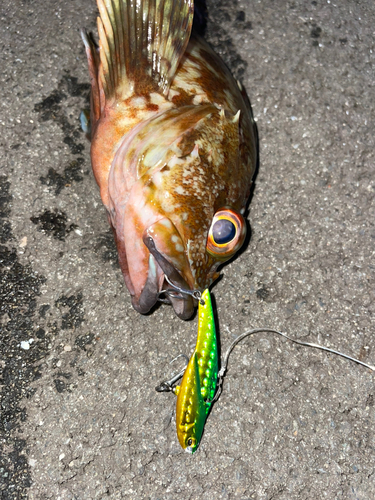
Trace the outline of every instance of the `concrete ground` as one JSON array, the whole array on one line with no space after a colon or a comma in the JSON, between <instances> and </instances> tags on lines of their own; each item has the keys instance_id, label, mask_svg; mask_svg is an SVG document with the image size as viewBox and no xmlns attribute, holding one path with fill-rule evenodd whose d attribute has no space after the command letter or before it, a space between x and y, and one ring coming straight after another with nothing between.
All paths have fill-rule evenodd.
<instances>
[{"instance_id":1,"label":"concrete ground","mask_svg":"<svg viewBox=\"0 0 375 500\"><path fill-rule=\"evenodd\" d=\"M7 499L215 499L298 500L322 498L364 500L375 498L374 372L342 359L265 334L252 336L233 350L222 396L209 416L199 451L193 456L183 453L177 441L174 423L174 395L155 393L154 385L179 367L168 364L180 351L190 354L195 343L197 321L181 322L165 304L148 316L141 316L133 310L116 261L116 254L95 181L90 170L89 145L79 127L78 116L87 101L89 80L79 27L94 28L96 10L93 2L74 0L68 2L3 0L0 7L1 25L0 246L1 418L0 499ZM214 288L222 349L248 327L275 327L303 340L338 348L369 363L375 363L374 314L374 122L374 41L375 9L373 1L297 0L208 0L209 19L206 36L248 90L259 128L261 161L249 217L253 235L245 251L224 270L224 277Z\"/></svg>"}]
</instances>

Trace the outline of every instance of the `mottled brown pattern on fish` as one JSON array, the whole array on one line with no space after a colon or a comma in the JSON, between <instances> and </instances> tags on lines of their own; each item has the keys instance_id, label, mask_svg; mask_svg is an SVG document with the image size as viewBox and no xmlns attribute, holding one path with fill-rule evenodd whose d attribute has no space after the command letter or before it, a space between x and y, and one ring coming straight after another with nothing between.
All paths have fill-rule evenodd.
<instances>
[{"instance_id":1,"label":"mottled brown pattern on fish","mask_svg":"<svg viewBox=\"0 0 375 500\"><path fill-rule=\"evenodd\" d=\"M194 93L189 94L184 90L180 88L178 88L178 93L172 97L171 98L171 102L177 107L179 107L187 105L192 105L195 95Z\"/></svg>"},{"instance_id":2,"label":"mottled brown pattern on fish","mask_svg":"<svg viewBox=\"0 0 375 500\"><path fill-rule=\"evenodd\" d=\"M245 139L252 160L255 160L256 152L254 148L253 127L251 110L248 104L248 99L244 100L237 84L231 76L228 69L216 55L205 41L201 39L192 38L189 44L182 63L182 67L186 70L181 74L181 78L193 80L202 95L203 102L213 102L235 114L239 109L241 110L240 123L244 123L244 131ZM197 67L200 75L198 78L191 77L191 70L196 71Z\"/></svg>"},{"instance_id":3,"label":"mottled brown pattern on fish","mask_svg":"<svg viewBox=\"0 0 375 500\"><path fill-rule=\"evenodd\" d=\"M234 111L225 97L224 90L228 88L228 84L223 75L222 72L217 72L212 64L208 61L213 59L208 51L201 48L200 49L196 49L191 52L188 57L189 61L196 63L199 67L200 73L200 77L195 80L205 93L209 102L214 102L218 104L224 105L228 108ZM205 57L210 59L206 61Z\"/></svg>"},{"instance_id":4,"label":"mottled brown pattern on fish","mask_svg":"<svg viewBox=\"0 0 375 500\"><path fill-rule=\"evenodd\" d=\"M162 176L162 182L153 189L152 203L160 213L167 213L186 243L189 259L194 263L195 287L204 288L212 281L212 273L217 269L210 269L215 262L206 252L207 233L214 213L223 206L228 205L239 211L246 199L246 194L250 180L248 175L241 175L241 169L238 163L238 125L225 118L221 118L218 111L205 119L192 131L184 136L179 147L185 156L193 150L194 145L198 144L198 157L192 163L182 162L171 167L167 175ZM171 193L168 197L168 208L165 204L165 193ZM237 183L237 173L240 177Z\"/></svg>"},{"instance_id":5,"label":"mottled brown pattern on fish","mask_svg":"<svg viewBox=\"0 0 375 500\"><path fill-rule=\"evenodd\" d=\"M150 112L157 112L159 110L159 106L150 102L147 102L146 106L146 110Z\"/></svg>"},{"instance_id":6,"label":"mottled brown pattern on fish","mask_svg":"<svg viewBox=\"0 0 375 500\"><path fill-rule=\"evenodd\" d=\"M155 288L163 286L163 271L163 258L174 265L186 287L204 289L215 279L217 266L223 261L207 252L207 237L215 212L226 206L239 213L246 203L256 162L255 140L251 110L236 82L222 61L202 39L189 38L192 22L193 5L191 0L158 0L135 2L127 0L97 0L101 18L98 23L100 42L99 56L90 37L84 36L92 83L92 106L96 121L93 125L91 154L94 173L116 234L121 267L135 307L143 313L156 301ZM193 313L191 307L178 314L184 318ZM155 246L148 246L154 240Z\"/></svg>"},{"instance_id":7,"label":"mottled brown pattern on fish","mask_svg":"<svg viewBox=\"0 0 375 500\"><path fill-rule=\"evenodd\" d=\"M214 61L217 57L209 46L203 40L192 37L187 48L185 55L181 63L181 68L177 76L189 83L193 82L200 91L200 93L206 96L207 102L215 103L226 108L235 114L241 106L241 100L237 99L229 100L225 90L231 90L231 80L227 79L228 70L217 62ZM239 94L238 87L235 93ZM174 82L171 87L174 88ZM236 105L232 104L236 101Z\"/></svg>"}]
</instances>

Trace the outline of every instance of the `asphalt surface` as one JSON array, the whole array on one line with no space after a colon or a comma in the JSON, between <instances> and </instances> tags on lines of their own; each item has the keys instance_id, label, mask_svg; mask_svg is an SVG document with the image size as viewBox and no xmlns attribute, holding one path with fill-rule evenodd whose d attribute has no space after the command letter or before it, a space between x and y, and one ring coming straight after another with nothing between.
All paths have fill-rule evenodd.
<instances>
[{"instance_id":1,"label":"asphalt surface","mask_svg":"<svg viewBox=\"0 0 375 500\"><path fill-rule=\"evenodd\" d=\"M140 316L132 308L116 259L116 253L90 166L89 145L79 127L78 116L87 103L89 81L79 27L95 28L95 3L77 0L67 2L1 1L0 212L0 320L1 416L0 499L212 499L298 500L319 498L364 500L375 498L374 372L332 355L295 345L272 335L257 334L236 347L231 356L223 394L209 416L199 451L193 457L183 452L176 439L173 394L156 394L154 385L180 367L168 364L179 352L190 354L195 343L197 319L183 323L165 304L147 316ZM272 327L304 340L333 347L375 364L374 315L374 191L374 41L375 9L373 1L211 1L206 36L248 90L258 125L260 140L260 166L249 215L253 235L244 252L224 270L224 278L213 288L223 352L235 337L250 327Z\"/></svg>"}]
</instances>

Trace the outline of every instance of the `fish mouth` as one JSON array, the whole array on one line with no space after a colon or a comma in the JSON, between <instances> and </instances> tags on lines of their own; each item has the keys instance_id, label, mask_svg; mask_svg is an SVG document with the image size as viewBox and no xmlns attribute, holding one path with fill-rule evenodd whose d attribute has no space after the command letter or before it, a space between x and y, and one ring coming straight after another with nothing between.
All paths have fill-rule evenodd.
<instances>
[{"instance_id":1,"label":"fish mouth","mask_svg":"<svg viewBox=\"0 0 375 500\"><path fill-rule=\"evenodd\" d=\"M193 295L193 291L186 280L166 256L157 247L157 243L150 233L150 230L146 230L143 236L143 242L150 253L147 279L138 301L135 295L132 296L132 303L134 308L141 313L147 313L155 304L160 299L160 295L165 295L163 301L171 304L177 316L184 320L189 319L194 313L197 304L197 300ZM182 293L172 286L174 285L181 289L186 290L187 293Z\"/></svg>"}]
</instances>

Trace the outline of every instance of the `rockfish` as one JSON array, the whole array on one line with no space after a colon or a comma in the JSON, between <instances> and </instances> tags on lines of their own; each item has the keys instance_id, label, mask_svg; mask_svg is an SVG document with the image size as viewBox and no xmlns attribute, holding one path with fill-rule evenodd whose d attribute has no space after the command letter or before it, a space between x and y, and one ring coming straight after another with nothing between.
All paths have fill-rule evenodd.
<instances>
[{"instance_id":1,"label":"rockfish","mask_svg":"<svg viewBox=\"0 0 375 500\"><path fill-rule=\"evenodd\" d=\"M203 39L191 34L194 10L193 0L97 0L100 16L98 20L99 45L82 29L82 37L86 48L91 84L91 158L92 166L116 241L121 269L135 309L146 314L156 303L162 290L170 287L167 281L182 289L204 291L218 276L217 268L237 252L245 239L246 225L243 217L257 160L256 135L250 104L245 93L220 58ZM171 292L166 296L179 317L186 319L193 314L196 300L192 295Z\"/></svg>"}]
</instances>

